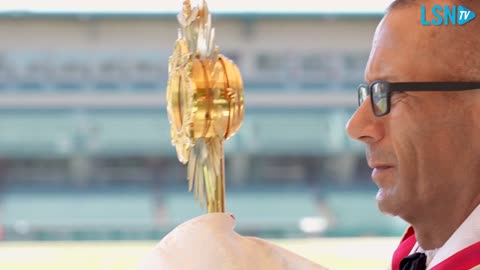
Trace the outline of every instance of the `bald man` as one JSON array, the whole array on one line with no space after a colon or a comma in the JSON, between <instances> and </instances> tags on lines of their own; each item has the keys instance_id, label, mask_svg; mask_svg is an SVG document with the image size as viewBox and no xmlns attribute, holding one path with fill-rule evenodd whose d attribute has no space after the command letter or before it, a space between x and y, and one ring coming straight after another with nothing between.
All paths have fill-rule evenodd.
<instances>
[{"instance_id":1,"label":"bald man","mask_svg":"<svg viewBox=\"0 0 480 270\"><path fill-rule=\"evenodd\" d=\"M430 1L398 0L393 3L377 28L365 74L365 83L358 87L359 107L351 118L346 128L349 136L365 144L368 164L372 169L372 179L379 188L376 199L379 209L386 214L399 217L411 224L393 256L391 268L395 270L418 269L447 270L479 269L480 261L480 61L480 17L462 25L424 26L421 22L421 5L425 6L426 17L432 19L431 9L435 5L452 7L462 5L480 15L479 1L442 0Z\"/></svg>"}]
</instances>

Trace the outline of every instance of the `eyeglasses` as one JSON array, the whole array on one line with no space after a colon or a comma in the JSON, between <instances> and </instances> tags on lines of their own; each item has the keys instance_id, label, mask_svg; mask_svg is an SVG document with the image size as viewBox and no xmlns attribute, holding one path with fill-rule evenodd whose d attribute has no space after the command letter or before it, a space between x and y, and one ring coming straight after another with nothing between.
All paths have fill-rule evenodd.
<instances>
[{"instance_id":1,"label":"eyeglasses","mask_svg":"<svg viewBox=\"0 0 480 270\"><path fill-rule=\"evenodd\" d=\"M365 84L360 84L358 87L358 104L359 106L370 96L373 114L378 117L386 115L390 112L391 102L391 96L393 92L414 91L463 91L467 90L480 89L480 82L405 82L391 83L386 81L378 80L373 82L369 85Z\"/></svg>"}]
</instances>

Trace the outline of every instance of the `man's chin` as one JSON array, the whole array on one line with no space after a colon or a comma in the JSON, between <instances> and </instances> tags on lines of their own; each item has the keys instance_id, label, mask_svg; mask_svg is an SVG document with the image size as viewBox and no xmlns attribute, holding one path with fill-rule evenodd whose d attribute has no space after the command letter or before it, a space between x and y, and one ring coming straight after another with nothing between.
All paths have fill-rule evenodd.
<instances>
[{"instance_id":1,"label":"man's chin","mask_svg":"<svg viewBox=\"0 0 480 270\"><path fill-rule=\"evenodd\" d=\"M378 192L377 190L376 199L379 204L380 202L385 200L387 195L385 189L381 188L379 188Z\"/></svg>"},{"instance_id":2,"label":"man's chin","mask_svg":"<svg viewBox=\"0 0 480 270\"><path fill-rule=\"evenodd\" d=\"M384 189L380 188L377 193L376 198L377 206L380 212L385 215L391 216L395 216L397 215L395 207L393 207L397 204L392 203L392 199L387 193Z\"/></svg>"}]
</instances>

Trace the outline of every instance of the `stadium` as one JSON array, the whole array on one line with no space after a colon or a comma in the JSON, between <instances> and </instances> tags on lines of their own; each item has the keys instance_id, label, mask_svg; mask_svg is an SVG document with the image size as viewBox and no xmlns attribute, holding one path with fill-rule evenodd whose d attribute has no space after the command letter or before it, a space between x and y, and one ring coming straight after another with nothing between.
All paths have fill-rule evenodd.
<instances>
[{"instance_id":1,"label":"stadium","mask_svg":"<svg viewBox=\"0 0 480 270\"><path fill-rule=\"evenodd\" d=\"M114 6L77 9L73 7L54 9L31 3L32 6L8 7L0 13L0 33L4 38L0 44L0 256L0 269L132 269L156 242L181 223L205 212L187 190L186 167L179 163L171 142L165 94L168 77L168 60L177 36L178 23L176 17L181 3L150 10L147 4L139 5L145 10L132 10L128 7ZM286 248L333 269L384 269L406 225L402 220L381 215L375 204L376 186L371 182L363 145L348 138L343 128L356 107L356 86L362 82L373 35L385 5L379 5L369 10L345 9L342 5L296 11L287 7L283 10L266 9L259 11L247 3L243 10L218 6L212 1L210 8L213 14L216 40L221 52L237 64L242 74L245 94L245 120L239 132L225 144L227 190L226 201L228 211L236 215L238 233L270 239ZM361 252L366 249L378 251L376 257Z\"/></svg>"}]
</instances>

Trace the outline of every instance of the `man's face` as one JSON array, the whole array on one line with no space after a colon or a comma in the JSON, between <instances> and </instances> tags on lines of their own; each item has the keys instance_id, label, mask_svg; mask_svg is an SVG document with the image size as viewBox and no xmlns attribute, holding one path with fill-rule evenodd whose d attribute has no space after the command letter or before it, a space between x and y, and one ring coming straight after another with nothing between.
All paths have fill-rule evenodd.
<instances>
[{"instance_id":1,"label":"man's face","mask_svg":"<svg viewBox=\"0 0 480 270\"><path fill-rule=\"evenodd\" d=\"M479 128L475 126L475 102L467 97L474 94L474 90L459 93L445 92L394 92L391 98L391 113L382 117L375 117L372 112L370 99L366 100L354 114L347 125L347 131L350 136L365 143L367 161L372 170L372 179L379 188L377 195L377 203L382 212L392 215L397 215L410 222L432 211L441 211L465 194L465 188L472 187L469 181L478 175L480 147L478 141ZM448 46L442 45L441 29L435 32L430 28L422 26L419 21L419 7L411 7L393 11L381 22L376 32L369 61L366 68L366 83L381 79L393 82L450 81L451 65L455 59L449 51Z\"/></svg>"}]
</instances>

